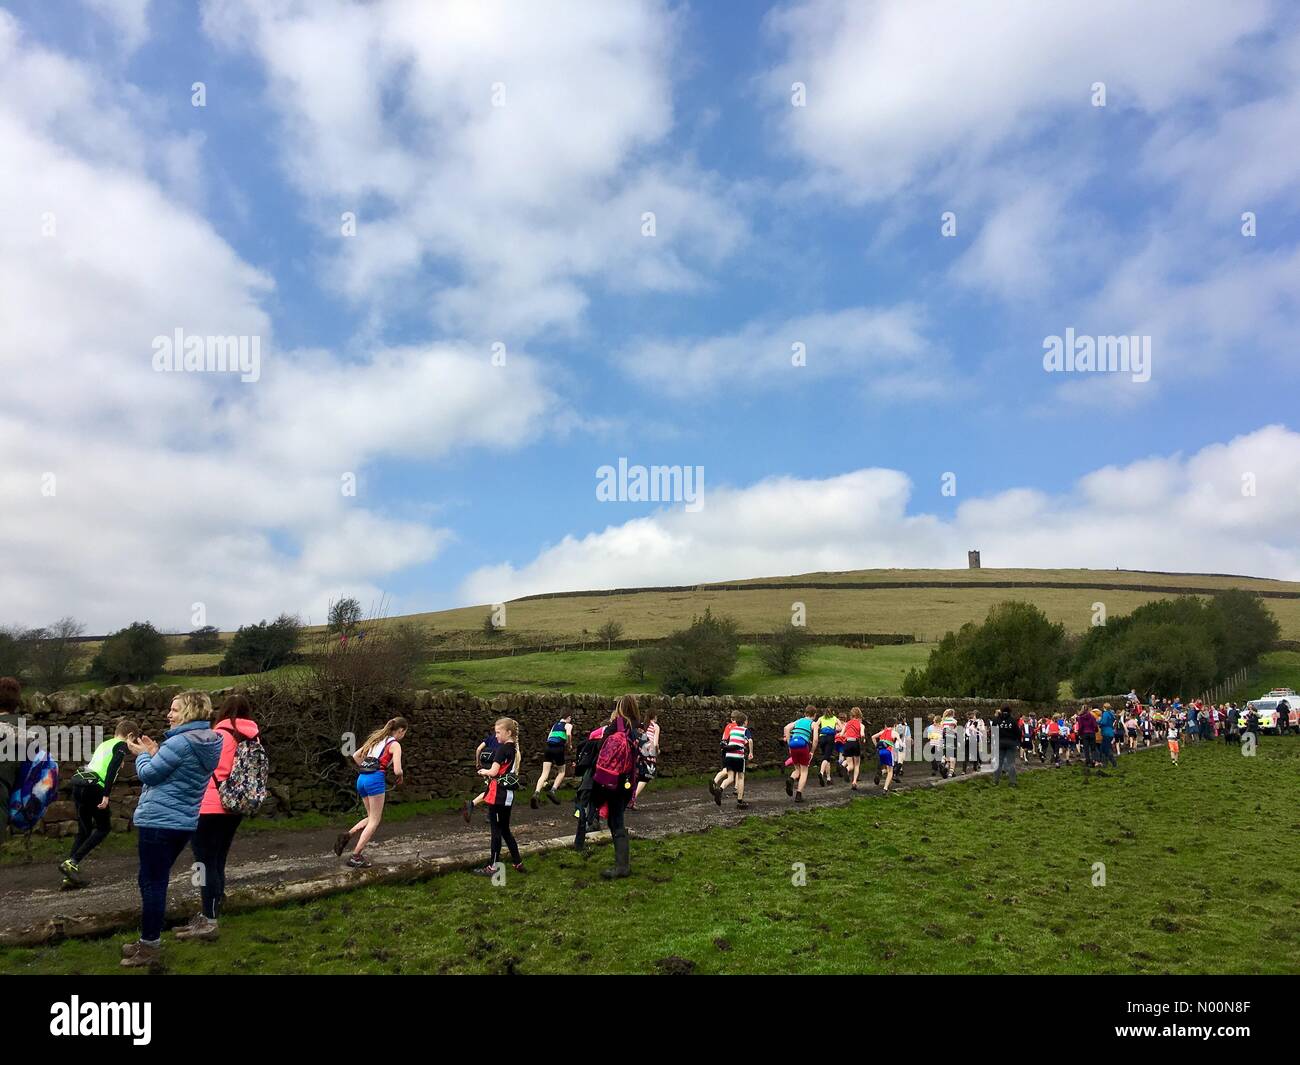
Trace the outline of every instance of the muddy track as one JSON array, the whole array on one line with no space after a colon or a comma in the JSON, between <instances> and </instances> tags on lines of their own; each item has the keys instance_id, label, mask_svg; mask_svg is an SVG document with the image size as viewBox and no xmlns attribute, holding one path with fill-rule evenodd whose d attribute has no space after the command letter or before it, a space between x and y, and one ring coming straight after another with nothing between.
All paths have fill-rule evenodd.
<instances>
[{"instance_id":1,"label":"muddy track","mask_svg":"<svg viewBox=\"0 0 1300 1065\"><path fill-rule=\"evenodd\" d=\"M487 862L488 830L481 809L467 826L459 813L445 813L380 828L378 840L367 849L374 867L353 871L331 852L338 831L352 822L340 819L339 829L250 831L236 836L228 864L226 912L313 898L383 882L411 882ZM82 870L92 883L77 891L62 891L55 862L0 867L0 945L33 945L67 937L100 935L138 926L137 857L129 853L91 857ZM801 805L786 796L783 779L752 780L747 789L748 810L738 810L729 791L720 809L703 788L647 790L637 808L626 815L632 839L651 839L737 824L749 817L769 817L848 803L855 797L887 802L867 776L857 793L839 778L826 788L811 784ZM572 800L557 806L543 800L542 809L532 811L524 798L511 826L525 856L571 846L574 827ZM179 859L168 890L168 921L184 921L197 910L198 894L190 879L190 852ZM894 791L956 785L989 774L973 772L946 780L932 776L924 763L909 763L904 779L895 783ZM603 842L609 835L603 831L588 838ZM1027 771L1051 770L1034 762ZM1060 772L1080 772L1076 766Z\"/></svg>"}]
</instances>

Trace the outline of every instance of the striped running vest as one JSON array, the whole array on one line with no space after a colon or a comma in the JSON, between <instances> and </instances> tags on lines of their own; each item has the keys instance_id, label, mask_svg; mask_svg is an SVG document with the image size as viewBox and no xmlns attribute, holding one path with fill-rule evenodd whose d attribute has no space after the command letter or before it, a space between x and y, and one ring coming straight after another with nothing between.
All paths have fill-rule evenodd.
<instances>
[{"instance_id":1,"label":"striped running vest","mask_svg":"<svg viewBox=\"0 0 1300 1065\"><path fill-rule=\"evenodd\" d=\"M747 730L745 725L733 724L728 729L726 742L728 755L743 755L747 748Z\"/></svg>"}]
</instances>

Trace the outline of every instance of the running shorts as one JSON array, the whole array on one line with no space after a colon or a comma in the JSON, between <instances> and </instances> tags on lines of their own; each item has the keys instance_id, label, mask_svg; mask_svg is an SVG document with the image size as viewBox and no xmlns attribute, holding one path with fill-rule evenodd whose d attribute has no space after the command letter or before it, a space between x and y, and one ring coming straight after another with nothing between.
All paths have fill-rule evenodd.
<instances>
[{"instance_id":1,"label":"running shorts","mask_svg":"<svg viewBox=\"0 0 1300 1065\"><path fill-rule=\"evenodd\" d=\"M725 757L724 762L725 768L729 771L740 774L745 773L746 761L744 755L729 755Z\"/></svg>"},{"instance_id":2,"label":"running shorts","mask_svg":"<svg viewBox=\"0 0 1300 1065\"><path fill-rule=\"evenodd\" d=\"M819 741L819 755L822 760L831 761L835 761L835 741L834 734L827 736L822 736Z\"/></svg>"},{"instance_id":3,"label":"running shorts","mask_svg":"<svg viewBox=\"0 0 1300 1065\"><path fill-rule=\"evenodd\" d=\"M791 764L797 766L807 766L811 764L812 756L812 751L810 747L805 746L803 747L793 747L789 748L790 760Z\"/></svg>"},{"instance_id":4,"label":"running shorts","mask_svg":"<svg viewBox=\"0 0 1300 1065\"><path fill-rule=\"evenodd\" d=\"M846 758L851 757L861 757L861 745L858 740L845 741L843 754Z\"/></svg>"},{"instance_id":5,"label":"running shorts","mask_svg":"<svg viewBox=\"0 0 1300 1065\"><path fill-rule=\"evenodd\" d=\"M566 764L566 747L547 745L544 757L544 761L560 766Z\"/></svg>"},{"instance_id":6,"label":"running shorts","mask_svg":"<svg viewBox=\"0 0 1300 1065\"><path fill-rule=\"evenodd\" d=\"M887 748L879 748L878 753L880 768L886 768L894 766L894 759L893 752Z\"/></svg>"},{"instance_id":7,"label":"running shorts","mask_svg":"<svg viewBox=\"0 0 1300 1065\"><path fill-rule=\"evenodd\" d=\"M382 770L360 774L357 779L356 790L359 796L366 797L384 794L386 789L385 774Z\"/></svg>"}]
</instances>

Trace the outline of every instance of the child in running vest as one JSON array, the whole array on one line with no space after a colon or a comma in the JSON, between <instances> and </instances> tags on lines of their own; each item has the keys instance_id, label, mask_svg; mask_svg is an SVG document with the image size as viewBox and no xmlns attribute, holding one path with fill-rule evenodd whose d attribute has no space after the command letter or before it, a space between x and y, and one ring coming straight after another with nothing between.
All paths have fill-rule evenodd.
<instances>
[{"instance_id":1,"label":"child in running vest","mask_svg":"<svg viewBox=\"0 0 1300 1065\"><path fill-rule=\"evenodd\" d=\"M895 727L887 726L872 736L872 740L876 745L879 766L875 781L879 786L883 777L883 794L889 794L894 774L895 750L898 740L898 733Z\"/></svg>"},{"instance_id":2,"label":"child in running vest","mask_svg":"<svg viewBox=\"0 0 1300 1065\"><path fill-rule=\"evenodd\" d=\"M804 715L786 725L783 736L789 752L785 765L793 768L786 782L787 795L792 796L796 802L803 802L803 792L811 763L816 733L816 725L814 719L816 708L808 705Z\"/></svg>"},{"instance_id":3,"label":"child in running vest","mask_svg":"<svg viewBox=\"0 0 1300 1065\"><path fill-rule=\"evenodd\" d=\"M354 835L358 837L356 846L347 863L351 868L367 868L372 864L363 852L381 823L386 791L386 772L391 765L398 786L404 781L401 741L405 736L409 726L405 718L395 717L369 736L352 756L359 773L355 787L366 811L366 816L346 832L339 835L334 846L334 853L340 856Z\"/></svg>"},{"instance_id":4,"label":"child in running vest","mask_svg":"<svg viewBox=\"0 0 1300 1065\"><path fill-rule=\"evenodd\" d=\"M78 829L69 857L59 865L66 887L83 887L85 882L80 872L80 864L111 832L110 793L128 753L128 741L135 741L140 733L140 726L132 719L124 718L117 722L113 737L98 745L89 762L73 776L72 800L77 814Z\"/></svg>"},{"instance_id":5,"label":"child in running vest","mask_svg":"<svg viewBox=\"0 0 1300 1065\"><path fill-rule=\"evenodd\" d=\"M1179 741L1181 725L1176 717L1169 720L1167 728L1167 744L1172 764L1176 767L1179 763L1180 745Z\"/></svg>"},{"instance_id":6,"label":"child in running vest","mask_svg":"<svg viewBox=\"0 0 1300 1065\"><path fill-rule=\"evenodd\" d=\"M567 750L572 738L573 722L573 714L570 712L555 722L547 736L542 767L534 792L530 799L530 807L535 810L539 808L539 797L546 785L552 768L557 766L558 772L554 783L547 793L548 799L555 804L559 804L558 790L564 779L567 766Z\"/></svg>"},{"instance_id":7,"label":"child in running vest","mask_svg":"<svg viewBox=\"0 0 1300 1065\"><path fill-rule=\"evenodd\" d=\"M749 806L744 800L746 765L753 760L753 745L747 717L742 711L733 711L731 721L723 731L723 742L726 749L726 767L716 775L709 788L717 806L722 806L722 794L726 787L734 783L736 790L737 808L745 809Z\"/></svg>"},{"instance_id":8,"label":"child in running vest","mask_svg":"<svg viewBox=\"0 0 1300 1065\"><path fill-rule=\"evenodd\" d=\"M472 870L475 875L493 876L498 870L503 842L507 848L515 873L525 873L518 847L510 828L510 824L522 755L519 743L519 725L514 719L502 717L493 726L499 743L490 768L478 771L489 783L487 805L490 829L490 861L486 866Z\"/></svg>"},{"instance_id":9,"label":"child in running vest","mask_svg":"<svg viewBox=\"0 0 1300 1065\"><path fill-rule=\"evenodd\" d=\"M848 719L843 723L840 734L843 750L846 770L852 791L858 789L862 755L862 742L864 738L864 724L862 720L862 710L858 707L852 707L849 713Z\"/></svg>"}]
</instances>

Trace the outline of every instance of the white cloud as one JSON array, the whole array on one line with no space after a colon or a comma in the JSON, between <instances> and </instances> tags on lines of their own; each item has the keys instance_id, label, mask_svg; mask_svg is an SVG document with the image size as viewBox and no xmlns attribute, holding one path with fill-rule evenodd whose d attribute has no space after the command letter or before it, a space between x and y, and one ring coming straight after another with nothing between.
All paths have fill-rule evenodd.
<instances>
[{"instance_id":1,"label":"white cloud","mask_svg":"<svg viewBox=\"0 0 1300 1065\"><path fill-rule=\"evenodd\" d=\"M151 0L81 0L85 5L114 26L121 38L123 50L128 54L137 50L149 36L148 14Z\"/></svg>"},{"instance_id":2,"label":"white cloud","mask_svg":"<svg viewBox=\"0 0 1300 1065\"><path fill-rule=\"evenodd\" d=\"M322 618L328 599L345 592L373 601L393 574L436 557L452 536L448 530L387 512L365 493L366 475L384 457L436 462L462 448L512 449L542 432L558 405L527 352L511 349L506 366L491 366L491 349L452 344L373 345L345 358L329 353L279 349L264 305L273 280L241 259L208 222L157 181L155 165L174 145L136 122L136 91L101 78L86 66L25 42L15 19L0 11L0 192L8 217L0 235L0 369L5 375L5 403L0 415L0 585L5 591L3 623L42 624L70 612L99 632L145 617L164 627L189 627L192 603L203 602L212 624L232 625L294 609ZM152 340L180 328L188 335L257 336L261 342L262 376L255 385L211 374L154 372ZM357 474L359 493L343 495L344 473Z\"/></svg>"},{"instance_id":3,"label":"white cloud","mask_svg":"<svg viewBox=\"0 0 1300 1065\"><path fill-rule=\"evenodd\" d=\"M205 24L212 37L232 48L249 47L266 68L270 103L282 118L285 168L321 214L357 211L359 232L330 252L332 277L348 296L382 305L404 298L433 309L439 325L473 337L521 338L549 329L570 330L580 325L591 285L673 291L703 284L698 266L720 262L743 236L744 223L717 180L685 159L647 164L642 153L661 144L673 126L669 58L674 21L659 0L613 4L584 0L521 4L492 0L385 0L371 4L215 0L205 6ZM434 288L418 276L429 267L451 274ZM640 233L645 211L658 216L655 237Z\"/></svg>"},{"instance_id":4,"label":"white cloud","mask_svg":"<svg viewBox=\"0 0 1300 1065\"><path fill-rule=\"evenodd\" d=\"M986 565L1001 567L1095 567L1247 573L1300 580L1300 544L1292 532L1300 521L1300 434L1275 425L1205 448L1189 457L1155 458L1093 472L1060 497L1029 489L1014 489L963 502L951 519L909 509L912 484L897 470L865 469L826 479L771 478L744 489L709 489L702 511L664 510L548 547L521 567L505 563L476 570L461 586L465 603L498 602L537 592L691 583L830 570L899 567L952 567L962 565L968 547L979 545ZM1243 494L1243 474L1255 474L1256 495Z\"/></svg>"},{"instance_id":5,"label":"white cloud","mask_svg":"<svg viewBox=\"0 0 1300 1065\"><path fill-rule=\"evenodd\" d=\"M908 305L881 309L858 308L810 315L784 321L754 321L735 333L703 339L645 340L633 342L617 356L622 366L632 377L677 398L714 394L719 388L787 389L831 378L857 380L864 390L880 398L914 398L938 396L952 390L953 374L946 350L925 336L921 309ZM801 366L792 361L798 355L806 361Z\"/></svg>"}]
</instances>

